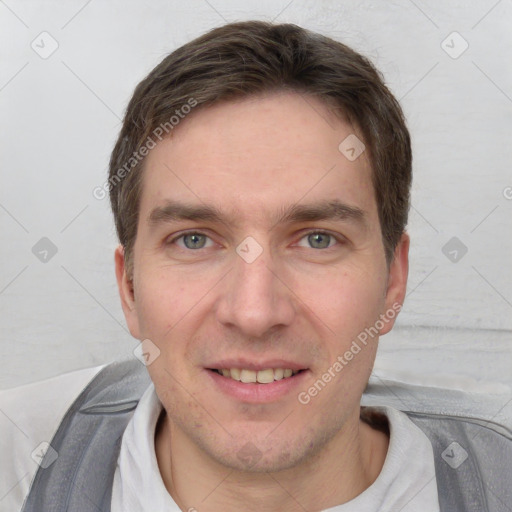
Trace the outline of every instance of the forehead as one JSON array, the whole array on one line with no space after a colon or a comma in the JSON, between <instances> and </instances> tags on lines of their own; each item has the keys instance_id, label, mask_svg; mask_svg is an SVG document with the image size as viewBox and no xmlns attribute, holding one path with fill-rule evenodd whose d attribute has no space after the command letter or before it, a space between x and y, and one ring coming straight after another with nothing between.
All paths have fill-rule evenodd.
<instances>
[{"instance_id":1,"label":"forehead","mask_svg":"<svg viewBox=\"0 0 512 512\"><path fill-rule=\"evenodd\" d=\"M213 205L219 210L236 211L239 215L262 219L266 216L274 218L278 208L306 202L337 200L365 211L370 218L376 215L376 207L371 179L371 169L365 151L357 159L349 159L346 152L340 151L340 144L360 135L355 127L333 115L325 103L320 100L295 93L283 92L231 102L226 102L196 111L178 125L170 137L158 143L145 159L140 221L147 217L153 208L170 200Z\"/></svg>"}]
</instances>

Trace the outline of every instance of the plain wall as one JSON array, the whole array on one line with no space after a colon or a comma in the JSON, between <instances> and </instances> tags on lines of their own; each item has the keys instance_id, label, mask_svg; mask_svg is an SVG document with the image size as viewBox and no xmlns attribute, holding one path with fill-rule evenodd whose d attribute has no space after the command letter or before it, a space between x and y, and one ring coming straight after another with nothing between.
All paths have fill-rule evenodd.
<instances>
[{"instance_id":1,"label":"plain wall","mask_svg":"<svg viewBox=\"0 0 512 512\"><path fill-rule=\"evenodd\" d=\"M405 110L413 140L414 180L409 228L412 241L408 297L395 330L381 339L375 372L390 378L483 391L512 389L512 170L512 71L509 58L512 48L512 3L508 1L331 1L307 2L298 0L216 1L13 1L0 4L0 163L0 347L2 359L0 389L128 356L137 345L126 329L115 285L113 256L116 240L107 199L95 199L93 189L105 183L108 161L125 108L136 84L169 52L211 28L234 20L259 19L295 23L338 39L368 56L378 67ZM45 263L32 252L47 248L41 237L49 238L58 252ZM47 59L39 55L51 51L52 38L59 46Z\"/></svg>"}]
</instances>

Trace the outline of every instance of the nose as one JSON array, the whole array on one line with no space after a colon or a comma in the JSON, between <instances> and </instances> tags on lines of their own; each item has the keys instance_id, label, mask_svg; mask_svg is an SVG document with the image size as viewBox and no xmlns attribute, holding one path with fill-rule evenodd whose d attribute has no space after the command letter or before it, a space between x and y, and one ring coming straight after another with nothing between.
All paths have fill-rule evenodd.
<instances>
[{"instance_id":1,"label":"nose","mask_svg":"<svg viewBox=\"0 0 512 512\"><path fill-rule=\"evenodd\" d=\"M226 327L237 328L240 334L253 338L261 338L280 327L292 325L296 312L293 302L293 294L287 287L284 281L284 277L273 265L268 251L264 251L255 261L248 262L238 255L234 256L234 267L223 282L221 294L216 310L217 320Z\"/></svg>"}]
</instances>

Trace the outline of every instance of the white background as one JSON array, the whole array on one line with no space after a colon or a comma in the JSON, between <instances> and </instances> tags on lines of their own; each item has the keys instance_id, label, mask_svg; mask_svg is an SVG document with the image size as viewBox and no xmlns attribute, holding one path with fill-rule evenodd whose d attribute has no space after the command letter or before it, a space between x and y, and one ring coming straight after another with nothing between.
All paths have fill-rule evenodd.
<instances>
[{"instance_id":1,"label":"white background","mask_svg":"<svg viewBox=\"0 0 512 512\"><path fill-rule=\"evenodd\" d=\"M333 37L364 53L376 64L404 108L413 139L414 181L409 229L412 239L409 293L396 330L381 339L375 374L414 382L482 391L504 391L512 389L512 172L512 66L512 0L450 1L332 1L274 0L106 1L102 0L34 1L0 1L0 144L0 349L2 359L0 389L129 356L137 345L126 330L117 295L113 269L113 252L116 240L107 200L95 200L91 191L105 182L109 155L118 132L123 112L136 84L169 52L209 29L235 20L258 19L295 23ZM44 264L31 252L34 245L45 236L56 245L58 253ZM441 250L453 236L467 247L467 254L452 263ZM30 45L50 50L51 38L39 35L46 30L58 44L57 50L44 60Z\"/></svg>"}]
</instances>

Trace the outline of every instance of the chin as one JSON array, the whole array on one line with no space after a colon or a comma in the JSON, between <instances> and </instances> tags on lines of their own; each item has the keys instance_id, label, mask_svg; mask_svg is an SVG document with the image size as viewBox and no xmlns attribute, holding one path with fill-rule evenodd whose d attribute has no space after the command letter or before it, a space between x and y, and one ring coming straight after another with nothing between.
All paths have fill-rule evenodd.
<instances>
[{"instance_id":1,"label":"chin","mask_svg":"<svg viewBox=\"0 0 512 512\"><path fill-rule=\"evenodd\" d=\"M221 442L211 446L204 440L196 440L203 450L218 464L236 471L248 473L264 473L285 471L312 461L322 450L335 433L318 432L310 430L307 435L303 433L292 438L289 431L281 438L265 433L259 437L255 434L240 436L235 442L232 437L228 439L223 447Z\"/></svg>"}]
</instances>

